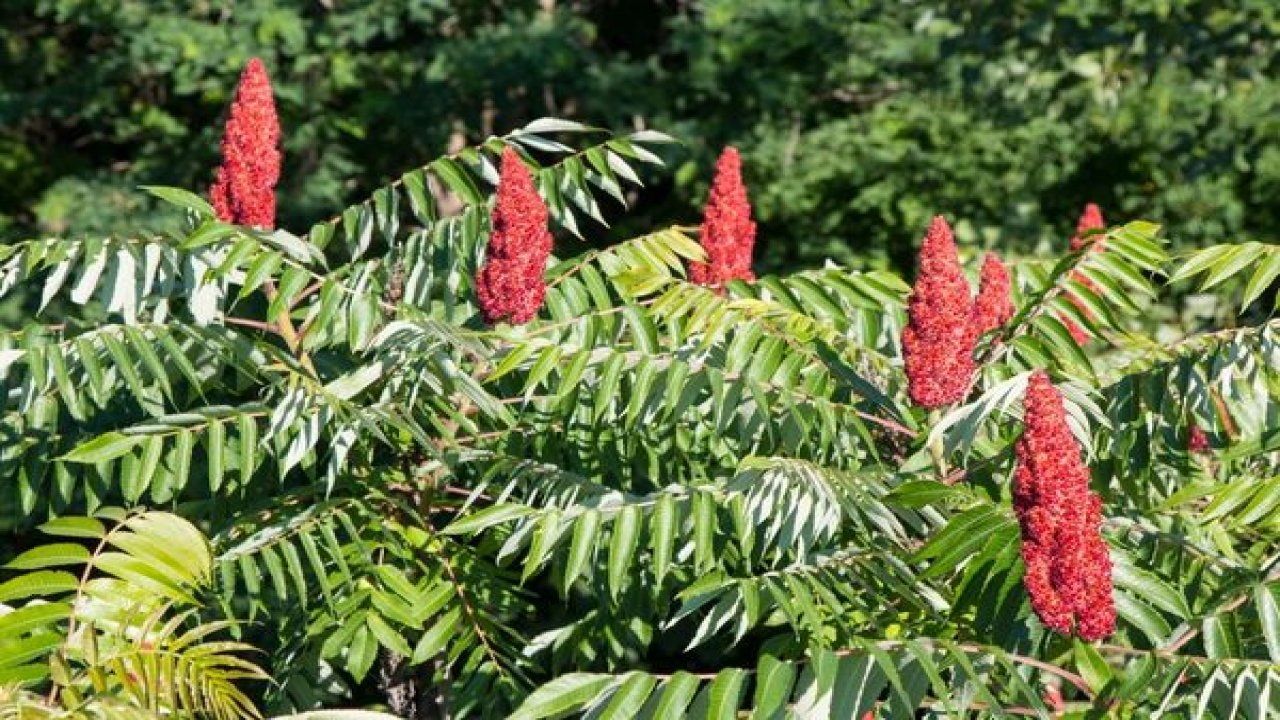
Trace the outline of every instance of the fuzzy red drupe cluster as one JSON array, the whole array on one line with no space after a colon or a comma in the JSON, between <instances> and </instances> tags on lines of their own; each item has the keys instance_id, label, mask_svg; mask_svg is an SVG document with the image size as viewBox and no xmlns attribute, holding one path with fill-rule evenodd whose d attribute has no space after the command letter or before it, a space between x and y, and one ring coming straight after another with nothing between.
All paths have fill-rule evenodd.
<instances>
[{"instance_id":1,"label":"fuzzy red drupe cluster","mask_svg":"<svg viewBox=\"0 0 1280 720\"><path fill-rule=\"evenodd\" d=\"M1106 226L1099 206L1094 203L1087 203L1077 223L1076 234L1071 238L1069 246L1073 252L1081 249L1088 242L1093 241L1096 249L1100 249L1101 238L1085 237L1090 231L1104 229Z\"/></svg>"},{"instance_id":2,"label":"fuzzy red drupe cluster","mask_svg":"<svg viewBox=\"0 0 1280 720\"><path fill-rule=\"evenodd\" d=\"M1091 252L1101 251L1102 247L1102 238L1085 237L1090 230L1104 229L1106 226L1099 206L1093 203L1087 203L1077 223L1076 234L1070 239L1070 249L1074 252L1080 250L1088 243L1092 243ZM1064 316L1061 319L1077 344L1084 344L1092 335L1072 319ZM1092 317L1091 311L1079 298L1069 292L1065 297L1087 317ZM1070 278L1092 289L1096 289L1096 285L1088 278L1077 272L1073 272Z\"/></svg>"},{"instance_id":3,"label":"fuzzy red drupe cluster","mask_svg":"<svg viewBox=\"0 0 1280 720\"><path fill-rule=\"evenodd\" d=\"M958 257L952 231L944 218L940 215L933 218L922 244L919 256L919 272L908 303L908 323L901 334L909 394L913 402L922 407L933 408L957 402L967 393L975 368L972 354L976 336L971 329L972 297Z\"/></svg>"},{"instance_id":4,"label":"fuzzy red drupe cluster","mask_svg":"<svg viewBox=\"0 0 1280 720\"><path fill-rule=\"evenodd\" d=\"M738 151L732 147L726 147L718 160L709 198L705 208L700 240L707 256L707 262L694 262L690 264L690 278L693 282L710 287L718 287L734 279L750 281L755 279L751 266L756 230L746 189L741 176L741 159Z\"/></svg>"},{"instance_id":5,"label":"fuzzy red drupe cluster","mask_svg":"<svg viewBox=\"0 0 1280 720\"><path fill-rule=\"evenodd\" d=\"M1112 586L1111 563L1106 545L1100 533L1102 503L1089 487L1090 475L1069 427L1061 394L1042 370L1031 375L1024 399L1024 431L1016 446L1017 463L1013 496L1022 536L1022 554L1026 568L1024 581L1034 611L1046 626L1063 634L1075 634L1087 640L1099 640L1114 633L1116 617Z\"/></svg>"},{"instance_id":6,"label":"fuzzy red drupe cluster","mask_svg":"<svg viewBox=\"0 0 1280 720\"><path fill-rule=\"evenodd\" d=\"M1211 446L1208 437L1201 427L1193 420L1188 422L1188 452L1195 454L1206 454L1211 452Z\"/></svg>"},{"instance_id":7,"label":"fuzzy red drupe cluster","mask_svg":"<svg viewBox=\"0 0 1280 720\"><path fill-rule=\"evenodd\" d=\"M985 257L980 273L979 291L973 306L971 329L976 337L1001 327L1012 318L1015 311L1011 296L1011 281L1007 268L996 254L988 253Z\"/></svg>"},{"instance_id":8,"label":"fuzzy red drupe cluster","mask_svg":"<svg viewBox=\"0 0 1280 720\"><path fill-rule=\"evenodd\" d=\"M492 230L484 262L476 278L476 290L483 317L490 324L501 322L524 324L533 319L541 308L547 289L544 277L545 268L552 249L552 236L548 228L548 210L537 190L530 172L515 150L509 147L503 152L495 207L491 217Z\"/></svg>"},{"instance_id":9,"label":"fuzzy red drupe cluster","mask_svg":"<svg viewBox=\"0 0 1280 720\"><path fill-rule=\"evenodd\" d=\"M263 228L274 228L276 209L275 187L279 179L281 165L280 130L271 85L263 63L257 58L252 58L242 72L226 124L221 145L223 159L210 192L212 204L219 219L230 223Z\"/></svg>"}]
</instances>

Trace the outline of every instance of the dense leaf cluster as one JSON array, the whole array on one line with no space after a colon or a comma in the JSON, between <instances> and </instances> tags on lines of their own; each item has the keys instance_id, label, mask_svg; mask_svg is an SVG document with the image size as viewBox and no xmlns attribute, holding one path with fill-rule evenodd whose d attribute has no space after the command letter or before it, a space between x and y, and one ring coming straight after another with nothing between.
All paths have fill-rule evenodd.
<instances>
[{"instance_id":1,"label":"dense leaf cluster","mask_svg":"<svg viewBox=\"0 0 1280 720\"><path fill-rule=\"evenodd\" d=\"M836 266L708 288L685 280L690 263L707 260L693 227L672 225L581 254L549 259L544 304L526 325L484 323L476 296L503 154L525 161L554 228L570 236L603 217L602 202L624 203L670 139L652 130L616 136L567 121L543 119L409 171L306 233L225 225L199 195L163 187L150 190L184 216L172 233L24 241L0 249L0 295L29 287L42 304L67 308L59 323L34 321L0 335L0 519L15 547L0 592L0 711L24 717L118 717L129 710L222 717L374 704L407 717L732 717L741 710L806 717L1051 715L1054 711L1265 718L1280 711L1280 417L1277 321L1163 339L1138 331L1172 284L1200 276L1209 293L1245 284L1248 303L1277 275L1275 247L1258 243L1219 246L1171 258L1158 226L1138 220L1109 227L1082 249L1008 259L1014 315L977 340L973 386L960 400L928 414L909 402L901 345L909 287L897 274ZM1029 605L1012 481L1028 377L1046 370L1062 393L1066 420L1090 472L1115 586L1116 632L1090 644L1045 629ZM958 255L974 277L982 254L961 239ZM1202 428L1209 452L1188 453L1188 427ZM1095 338L1082 348L1065 324L1073 321Z\"/></svg>"},{"instance_id":2,"label":"dense leaf cluster","mask_svg":"<svg viewBox=\"0 0 1280 720\"><path fill-rule=\"evenodd\" d=\"M153 203L131 191L137 183L205 188L212 180L218 126L237 71L250 56L263 55L279 90L287 156L281 202L286 225L298 228L365 194L402 170L403 157L430 157L548 114L614 127L661 126L691 140L667 152L678 168L643 193L633 232L694 216L714 157L725 143L742 147L761 231L765 271L816 265L828 256L848 265L890 262L900 272L912 267L909 239L942 208L955 217L961 241L1002 248L1060 247L1084 202L1099 201L1115 221L1158 216L1176 243L1202 244L1228 237L1270 241L1280 232L1275 199L1280 186L1279 8L1270 0L1040 0L798 3L791 0L568 0L368 0L357 2L250 0L159 4L143 0L8 0L0 57L0 235L110 233L166 222Z\"/></svg>"}]
</instances>

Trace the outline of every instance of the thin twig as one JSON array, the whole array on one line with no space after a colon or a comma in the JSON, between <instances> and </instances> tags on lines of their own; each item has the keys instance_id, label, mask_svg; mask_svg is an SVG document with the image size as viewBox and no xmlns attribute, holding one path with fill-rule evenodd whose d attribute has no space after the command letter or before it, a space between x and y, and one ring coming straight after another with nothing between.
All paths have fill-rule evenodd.
<instances>
[{"instance_id":1,"label":"thin twig","mask_svg":"<svg viewBox=\"0 0 1280 720\"><path fill-rule=\"evenodd\" d=\"M289 305L291 309L297 307L304 300L313 294L325 284L325 280L322 279L312 283L301 291L292 299Z\"/></svg>"},{"instance_id":2,"label":"thin twig","mask_svg":"<svg viewBox=\"0 0 1280 720\"><path fill-rule=\"evenodd\" d=\"M276 324L279 334L290 350L298 359L301 364L314 376L319 376L309 356L302 348L302 338L298 333L293 324L289 306L281 309ZM274 281L265 280L262 287L269 302L274 302L278 294Z\"/></svg>"},{"instance_id":3,"label":"thin twig","mask_svg":"<svg viewBox=\"0 0 1280 720\"><path fill-rule=\"evenodd\" d=\"M445 572L448 576L475 632L490 659L499 673L506 676L506 673L484 629L479 620L478 614L468 596L464 591L464 586L459 580L448 553L444 551L442 542L442 550L437 556L440 561ZM429 522L422 527L434 538L438 537L436 532Z\"/></svg>"},{"instance_id":4,"label":"thin twig","mask_svg":"<svg viewBox=\"0 0 1280 720\"><path fill-rule=\"evenodd\" d=\"M232 325L243 326L278 335L279 331L275 324L267 322L245 318L228 316L223 319L224 324Z\"/></svg>"}]
</instances>

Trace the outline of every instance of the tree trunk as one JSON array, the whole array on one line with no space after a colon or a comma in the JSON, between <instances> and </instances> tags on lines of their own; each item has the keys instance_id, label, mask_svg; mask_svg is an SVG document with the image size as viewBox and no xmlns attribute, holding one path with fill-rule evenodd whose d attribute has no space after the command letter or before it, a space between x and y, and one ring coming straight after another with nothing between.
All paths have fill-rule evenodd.
<instances>
[{"instance_id":1,"label":"tree trunk","mask_svg":"<svg viewBox=\"0 0 1280 720\"><path fill-rule=\"evenodd\" d=\"M449 720L449 713L442 688L436 687L431 681L432 674L429 670L431 666L411 667L405 657L385 650L380 661L379 683L392 712L405 720Z\"/></svg>"}]
</instances>

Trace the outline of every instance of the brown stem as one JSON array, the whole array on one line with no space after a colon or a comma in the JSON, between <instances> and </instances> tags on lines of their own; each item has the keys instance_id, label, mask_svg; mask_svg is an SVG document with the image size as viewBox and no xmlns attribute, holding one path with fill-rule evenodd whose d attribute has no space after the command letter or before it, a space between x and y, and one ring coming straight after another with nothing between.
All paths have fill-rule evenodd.
<instances>
[{"instance_id":1,"label":"brown stem","mask_svg":"<svg viewBox=\"0 0 1280 720\"><path fill-rule=\"evenodd\" d=\"M71 612L68 619L68 627L62 649L65 657L65 651L75 633L78 618L75 610L80 606L94 564L106 548L114 534L126 525L122 521L105 533L96 546L91 556L86 562L78 583L75 595L71 602ZM60 688L57 683L52 682L46 702L51 705L55 702Z\"/></svg>"},{"instance_id":2,"label":"brown stem","mask_svg":"<svg viewBox=\"0 0 1280 720\"><path fill-rule=\"evenodd\" d=\"M1158 650L1157 654L1175 655L1177 651L1199 635L1200 631L1199 627L1190 627L1181 634L1175 638L1166 646ZM1242 594L1229 601L1218 609L1214 614L1228 613L1237 609L1248 600L1248 594Z\"/></svg>"},{"instance_id":3,"label":"brown stem","mask_svg":"<svg viewBox=\"0 0 1280 720\"><path fill-rule=\"evenodd\" d=\"M314 376L319 376L308 355L301 347L303 339L296 330L290 315L290 309L287 307L282 309L276 321L277 332L285 342L291 352L296 356L301 364ZM274 281L266 280L263 284L263 289L269 302L274 302L278 294Z\"/></svg>"},{"instance_id":4,"label":"brown stem","mask_svg":"<svg viewBox=\"0 0 1280 720\"><path fill-rule=\"evenodd\" d=\"M243 326L274 334L280 334L275 324L246 318L232 317L224 317L224 324Z\"/></svg>"},{"instance_id":5,"label":"brown stem","mask_svg":"<svg viewBox=\"0 0 1280 720\"><path fill-rule=\"evenodd\" d=\"M324 284L326 280L322 279L314 282L302 290L298 295L294 297L290 303L290 309L295 308L304 300L320 289Z\"/></svg>"},{"instance_id":6,"label":"brown stem","mask_svg":"<svg viewBox=\"0 0 1280 720\"><path fill-rule=\"evenodd\" d=\"M459 581L449 556L443 549L438 556L442 566L463 606L464 610L488 656L500 674L506 674L490 641L479 620L478 614L469 598L465 592L463 584ZM425 528L432 536L436 535L429 522Z\"/></svg>"}]
</instances>

